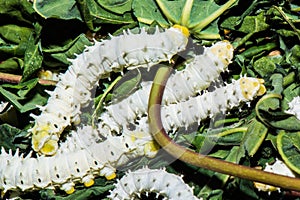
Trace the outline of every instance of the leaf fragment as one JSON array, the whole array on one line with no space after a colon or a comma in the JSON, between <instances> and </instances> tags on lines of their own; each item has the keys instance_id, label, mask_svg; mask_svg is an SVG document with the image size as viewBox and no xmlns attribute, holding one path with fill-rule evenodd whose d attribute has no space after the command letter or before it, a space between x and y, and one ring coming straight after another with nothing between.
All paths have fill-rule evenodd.
<instances>
[{"instance_id":1,"label":"leaf fragment","mask_svg":"<svg viewBox=\"0 0 300 200\"><path fill-rule=\"evenodd\" d=\"M300 148L300 132L291 132L281 131L277 137L277 145L278 151L284 161L288 167L289 167L294 171L300 174Z\"/></svg>"}]
</instances>

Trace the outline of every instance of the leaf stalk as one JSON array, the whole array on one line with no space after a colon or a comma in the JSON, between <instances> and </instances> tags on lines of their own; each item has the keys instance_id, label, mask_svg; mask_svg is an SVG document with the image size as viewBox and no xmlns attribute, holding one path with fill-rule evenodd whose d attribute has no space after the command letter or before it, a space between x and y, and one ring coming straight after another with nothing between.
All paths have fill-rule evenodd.
<instances>
[{"instance_id":1,"label":"leaf stalk","mask_svg":"<svg viewBox=\"0 0 300 200\"><path fill-rule=\"evenodd\" d=\"M292 190L300 191L300 179L267 172L249 167L236 164L227 161L221 160L197 153L175 143L167 134L163 126L161 118L161 106L162 98L166 82L171 73L172 69L167 67L161 67L158 71L154 79L151 90L148 105L148 114L150 129L151 134L160 146L170 154L176 158L193 165L217 172L234 176L279 187Z\"/></svg>"},{"instance_id":2,"label":"leaf stalk","mask_svg":"<svg viewBox=\"0 0 300 200\"><path fill-rule=\"evenodd\" d=\"M187 25L189 24L190 16L194 0L187 0L182 11L180 25L182 25L186 27L190 27Z\"/></svg>"}]
</instances>

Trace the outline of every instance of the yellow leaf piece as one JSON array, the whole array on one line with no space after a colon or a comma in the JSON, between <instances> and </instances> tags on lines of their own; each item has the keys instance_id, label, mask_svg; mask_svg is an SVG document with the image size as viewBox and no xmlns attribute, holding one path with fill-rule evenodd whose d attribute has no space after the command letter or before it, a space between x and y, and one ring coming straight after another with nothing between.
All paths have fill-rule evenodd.
<instances>
[{"instance_id":1,"label":"yellow leaf piece","mask_svg":"<svg viewBox=\"0 0 300 200\"><path fill-rule=\"evenodd\" d=\"M273 192L278 190L278 188L274 186L268 185L262 183L256 182L252 182L254 183L254 187L258 189L260 191L269 192Z\"/></svg>"},{"instance_id":2,"label":"yellow leaf piece","mask_svg":"<svg viewBox=\"0 0 300 200\"><path fill-rule=\"evenodd\" d=\"M42 70L38 72L38 77L42 79L52 79L53 75L51 71L49 70Z\"/></svg>"},{"instance_id":3,"label":"yellow leaf piece","mask_svg":"<svg viewBox=\"0 0 300 200\"><path fill-rule=\"evenodd\" d=\"M259 96L263 96L261 95L265 94L266 90L266 87L263 85L264 81L263 79L258 79L258 80L261 84L259 90L257 94Z\"/></svg>"}]
</instances>

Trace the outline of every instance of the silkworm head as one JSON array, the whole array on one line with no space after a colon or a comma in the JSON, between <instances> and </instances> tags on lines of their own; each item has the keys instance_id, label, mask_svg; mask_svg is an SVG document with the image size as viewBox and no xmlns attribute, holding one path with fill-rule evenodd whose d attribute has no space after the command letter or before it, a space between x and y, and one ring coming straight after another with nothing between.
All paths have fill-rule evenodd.
<instances>
[{"instance_id":1,"label":"silkworm head","mask_svg":"<svg viewBox=\"0 0 300 200\"><path fill-rule=\"evenodd\" d=\"M239 83L242 94L246 99L251 100L256 96L260 96L264 94L266 91L266 89L264 85L263 86L264 80L262 79L254 78L244 77L239 80Z\"/></svg>"},{"instance_id":2,"label":"silkworm head","mask_svg":"<svg viewBox=\"0 0 300 200\"><path fill-rule=\"evenodd\" d=\"M221 60L224 65L229 65L233 57L234 48L229 41L224 40L224 41L219 42L214 45L215 46L210 47L210 51L217 57Z\"/></svg>"},{"instance_id":3,"label":"silkworm head","mask_svg":"<svg viewBox=\"0 0 300 200\"><path fill-rule=\"evenodd\" d=\"M33 148L35 151L39 151L43 146L45 142L46 141L50 138L49 131L50 131L50 127L49 125L45 125L38 128L38 131L36 127L36 126L32 128L32 144Z\"/></svg>"},{"instance_id":4,"label":"silkworm head","mask_svg":"<svg viewBox=\"0 0 300 200\"><path fill-rule=\"evenodd\" d=\"M34 150L34 151L47 155L54 155L58 148L58 144L57 142L58 138L57 140L52 139L55 138L49 134L51 129L52 128L48 125L46 125L36 128L37 125L36 125L31 129L32 135L32 146Z\"/></svg>"}]
</instances>

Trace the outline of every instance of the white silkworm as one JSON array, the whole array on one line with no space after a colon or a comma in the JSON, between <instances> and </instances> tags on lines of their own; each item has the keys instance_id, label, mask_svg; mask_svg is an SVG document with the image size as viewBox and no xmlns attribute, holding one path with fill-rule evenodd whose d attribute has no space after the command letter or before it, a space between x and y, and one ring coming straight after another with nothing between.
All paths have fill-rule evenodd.
<instances>
[{"instance_id":1,"label":"white silkworm","mask_svg":"<svg viewBox=\"0 0 300 200\"><path fill-rule=\"evenodd\" d=\"M87 187L93 185L95 176L104 176L108 179L112 179L116 176L115 172L117 167L125 164L136 157L145 155L143 147L154 145L150 136L148 141L146 137L140 138L135 136L132 132L123 136L110 136L104 141L100 142L96 142L98 133L94 129L89 126L85 126L72 134L68 141L63 144L63 150L58 151L55 155L50 157L42 156L35 158L30 155L24 157L17 152L13 155L10 150L8 154L3 148L0 155L0 188L4 194L10 190L15 190L28 191L36 189L53 189L57 187L65 191L69 194L73 193L75 183L81 182ZM152 152L153 155L157 152ZM155 151L153 147L151 149Z\"/></svg>"},{"instance_id":2,"label":"white silkworm","mask_svg":"<svg viewBox=\"0 0 300 200\"><path fill-rule=\"evenodd\" d=\"M189 200L193 200L199 199L193 195L193 189L183 181L182 177L167 172L163 169L154 169L144 168L134 171L135 172L130 171L125 174L115 185L116 186L114 190L112 190L108 198L114 200L127 200L134 199L141 196L142 193L146 192L146 194L149 192L153 192L157 193L157 197L160 195L164 197L164 199L175 200L182 200L184 199Z\"/></svg>"},{"instance_id":3,"label":"white silkworm","mask_svg":"<svg viewBox=\"0 0 300 200\"><path fill-rule=\"evenodd\" d=\"M163 121L164 127L168 130L176 130L180 127L187 127L193 123L197 121L200 125L200 121L208 117L212 117L219 113L225 113L226 111L238 106L243 102L248 102L252 100L257 96L264 94L266 90L263 84L265 82L261 79L247 77L243 77L238 80L226 85L226 86L218 88L211 92L207 92L194 98L191 98L187 101L181 103L175 104L170 104L169 106L163 107L161 112L163 117Z\"/></svg>"},{"instance_id":4,"label":"white silkworm","mask_svg":"<svg viewBox=\"0 0 300 200\"><path fill-rule=\"evenodd\" d=\"M218 88L211 92L206 92L198 96L189 98L187 101L162 106L162 111L161 111L163 126L164 124L165 129L173 132L182 127L187 127L196 122L200 125L200 121L204 119L226 111L237 106L242 102L248 102L257 96L259 96L265 93L266 89L263 84L264 82L262 79L243 77L236 81L223 87ZM117 112L127 112L129 116L135 112L127 108L125 103L123 107L119 107L114 110L115 115L108 117L108 113L103 113L102 120L99 125L101 134L106 135L112 132L119 133L122 129L121 127L125 124L134 123L135 118L129 120L126 116L118 115ZM135 106L139 106L140 104L135 103ZM121 111L121 109L125 109L125 111ZM141 118L148 118L145 116Z\"/></svg>"},{"instance_id":5,"label":"white silkworm","mask_svg":"<svg viewBox=\"0 0 300 200\"><path fill-rule=\"evenodd\" d=\"M81 182L87 187L92 185L96 176L104 176L108 179L113 179L117 168L140 156L153 157L157 152L158 148L150 134L147 113L147 104L151 82L142 83L143 88L122 101L106 107L105 111L101 115L97 130L89 126L84 126L76 131L72 131L66 141L60 144L60 150L57 143L64 128L74 123L78 123L81 108L89 104L91 97L91 91L98 80L107 76L112 72L120 71L125 68L147 67L164 61L168 61L178 52L184 50L187 43L187 37L176 28L171 28L161 32L157 31L153 34L148 34L142 29L139 34L126 33L101 42L97 42L75 58L66 73L60 76L60 80L53 92L49 92L50 96L47 104L39 109L43 112L38 116L34 116L35 124L30 130L32 134L32 146L35 151L48 155L56 154L51 157L41 156L35 157L19 155L18 151L13 155L10 150L8 154L3 148L0 155L0 188L4 193L10 190L30 191L35 189L46 188L52 189L57 187L69 193L74 192L74 184ZM249 102L255 97L263 94L266 90L261 79L243 77L239 80L210 92L206 92L201 95L194 96L200 91L208 87L211 82L218 78L220 72L224 71L232 58L233 48L228 42L221 42L205 50L203 54L195 57L192 62L188 63L185 69L175 73L168 83L161 112L164 127L168 131L175 131L182 127L187 127L206 118L237 106L242 102ZM171 174L167 174L164 170L158 170L142 169L145 170L127 174L117 187L128 187L111 193L111 198L119 198L118 193L126 193L130 196L138 191L155 191L171 199L185 198L190 199L194 198L192 191L182 180ZM155 179L162 176L163 180ZM149 182L144 177L151 178ZM114 131L120 136L115 136Z\"/></svg>"},{"instance_id":6,"label":"white silkworm","mask_svg":"<svg viewBox=\"0 0 300 200\"><path fill-rule=\"evenodd\" d=\"M206 88L214 81L217 79L221 72L225 71L233 56L233 47L228 41L221 41L212 46L213 47L206 48L203 54L195 56L191 62L187 63L185 69L172 74L167 83L163 98L164 104L170 104L185 100ZM123 100L105 107L106 112L99 118L99 121L110 121L114 120L118 122L124 120L132 121L141 116L147 114L147 108L148 98L153 81L141 82L141 88ZM107 118L114 118L108 120Z\"/></svg>"},{"instance_id":7,"label":"white silkworm","mask_svg":"<svg viewBox=\"0 0 300 200\"><path fill-rule=\"evenodd\" d=\"M81 111L81 107L85 107L91 101L91 90L95 85L99 79L107 77L111 71L117 72L125 68L149 67L163 61L169 61L177 53L185 49L188 39L178 28L170 28L161 33L157 28L155 34L148 34L143 28L139 34L133 34L129 31L119 36L115 37L111 36L112 39L94 43L95 45L87 47L84 52L71 61L72 64L66 72L60 76L60 80L57 84L54 92L49 92L50 96L46 105L39 109L43 112L37 116L32 115L35 120L34 126L28 131L32 133L32 148L36 151L47 155L51 155L55 153L58 147L57 142L64 128L74 123L79 123L79 116Z\"/></svg>"},{"instance_id":8,"label":"white silkworm","mask_svg":"<svg viewBox=\"0 0 300 200\"><path fill-rule=\"evenodd\" d=\"M121 136L113 136L113 132L106 135L107 138L102 142L99 136L105 131L111 131L110 123L103 127L100 123L97 131L89 126L85 126L77 132L73 131L65 143L62 143L60 148L54 156L50 157L43 156L35 158L29 155L25 157L16 153L12 155L11 151L7 154L3 149L0 155L0 187L4 193L10 190L20 190L24 191L42 188L51 188L58 187L70 194L74 192L74 183L81 182L88 186L92 185L95 176L105 176L108 180L115 177L116 168L125 164L134 158L141 156L153 157L157 151L157 147L152 139L149 129L148 118L143 116L142 118L133 122L134 127L127 126L129 122L125 120L123 124L119 125ZM187 126L209 116L238 105L243 101L251 101L255 96L263 94L265 90L261 79L243 77L239 80L227 85L212 92L205 93L201 96L193 97L186 101L175 104L166 105L162 107L162 113L164 126L167 131L175 130L181 127Z\"/></svg>"}]
</instances>

